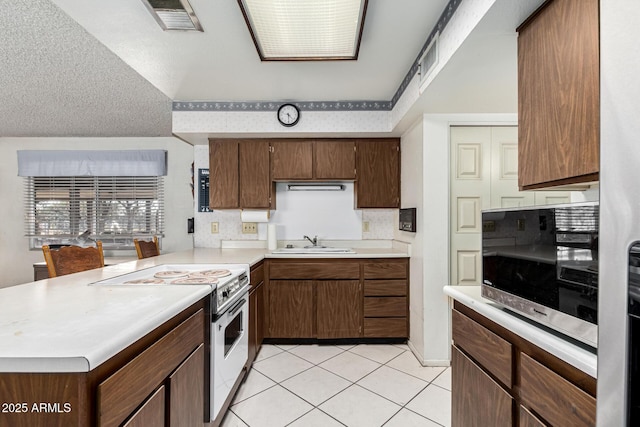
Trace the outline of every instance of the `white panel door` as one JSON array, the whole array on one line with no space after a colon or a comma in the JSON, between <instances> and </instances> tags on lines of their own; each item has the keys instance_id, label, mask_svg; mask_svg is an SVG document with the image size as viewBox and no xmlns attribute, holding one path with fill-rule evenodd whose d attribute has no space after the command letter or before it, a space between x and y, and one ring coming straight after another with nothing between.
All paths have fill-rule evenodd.
<instances>
[{"instance_id":1,"label":"white panel door","mask_svg":"<svg viewBox=\"0 0 640 427\"><path fill-rule=\"evenodd\" d=\"M450 127L451 155L451 168L450 199L451 203L450 258L450 280L452 284L460 284L479 285L482 279L481 230L481 211L486 209L503 208L513 208L536 205L566 203L570 203L570 192L552 191L519 191L517 184L518 168L517 141L517 126L493 127L473 127Z\"/></svg>"},{"instance_id":2,"label":"white panel door","mask_svg":"<svg viewBox=\"0 0 640 427\"><path fill-rule=\"evenodd\" d=\"M519 191L518 182L518 134L517 127L511 126L507 127L491 127L491 166L492 170L491 177L491 201L490 206L492 209L497 208L513 208L525 206L530 206L534 204L534 194L532 191L526 192Z\"/></svg>"},{"instance_id":3,"label":"white panel door","mask_svg":"<svg viewBox=\"0 0 640 427\"><path fill-rule=\"evenodd\" d=\"M479 284L481 279L481 232L482 228L481 217L481 210L490 208L491 144L491 127L452 127L450 132L451 146L451 184L450 188L451 194L450 200L451 224L450 262L451 266L450 279L452 284Z\"/></svg>"}]
</instances>

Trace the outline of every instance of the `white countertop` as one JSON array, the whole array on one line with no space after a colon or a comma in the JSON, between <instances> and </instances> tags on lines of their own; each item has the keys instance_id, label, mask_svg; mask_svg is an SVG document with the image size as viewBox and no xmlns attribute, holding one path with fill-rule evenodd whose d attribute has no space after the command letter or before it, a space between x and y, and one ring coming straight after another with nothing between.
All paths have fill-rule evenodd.
<instances>
[{"instance_id":1,"label":"white countertop","mask_svg":"<svg viewBox=\"0 0 640 427\"><path fill-rule=\"evenodd\" d=\"M496 323L506 328L535 345L597 379L597 356L594 349L587 346L578 345L564 338L558 333L538 326L534 323L518 317L505 310L493 302L482 297L480 286L444 286L444 293L452 298Z\"/></svg>"},{"instance_id":2,"label":"white countertop","mask_svg":"<svg viewBox=\"0 0 640 427\"><path fill-rule=\"evenodd\" d=\"M283 258L265 249L246 248L228 249L214 249L198 248L191 250L121 263L102 268L0 289L0 372L86 372L93 369L211 292L209 285L151 285L129 286L89 285L95 282L162 264L255 264L266 258ZM284 258L351 258L408 257L407 251L391 248L360 248L353 254L340 254L288 255Z\"/></svg>"}]
</instances>

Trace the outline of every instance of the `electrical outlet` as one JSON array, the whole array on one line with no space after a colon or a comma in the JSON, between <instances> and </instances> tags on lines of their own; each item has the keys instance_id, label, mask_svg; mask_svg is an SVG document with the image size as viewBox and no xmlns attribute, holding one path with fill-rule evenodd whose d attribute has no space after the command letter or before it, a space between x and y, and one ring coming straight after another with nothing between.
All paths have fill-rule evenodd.
<instances>
[{"instance_id":1,"label":"electrical outlet","mask_svg":"<svg viewBox=\"0 0 640 427\"><path fill-rule=\"evenodd\" d=\"M516 223L517 223L517 230L520 231L525 231L525 219L518 219Z\"/></svg>"},{"instance_id":2,"label":"electrical outlet","mask_svg":"<svg viewBox=\"0 0 640 427\"><path fill-rule=\"evenodd\" d=\"M211 222L211 232L212 234L216 234L219 233L219 223L217 222Z\"/></svg>"},{"instance_id":3,"label":"electrical outlet","mask_svg":"<svg viewBox=\"0 0 640 427\"><path fill-rule=\"evenodd\" d=\"M362 226L362 231L365 232L369 232L370 230L370 222L368 221L363 221Z\"/></svg>"},{"instance_id":4,"label":"electrical outlet","mask_svg":"<svg viewBox=\"0 0 640 427\"><path fill-rule=\"evenodd\" d=\"M257 234L257 223L253 222L243 222L242 225L242 233L245 234Z\"/></svg>"}]
</instances>

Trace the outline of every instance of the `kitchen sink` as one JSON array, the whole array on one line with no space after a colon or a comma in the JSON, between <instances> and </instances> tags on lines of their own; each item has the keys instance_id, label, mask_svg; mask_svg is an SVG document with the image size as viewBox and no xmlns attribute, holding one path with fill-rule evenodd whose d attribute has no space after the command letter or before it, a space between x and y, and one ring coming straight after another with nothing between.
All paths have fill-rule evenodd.
<instances>
[{"instance_id":1,"label":"kitchen sink","mask_svg":"<svg viewBox=\"0 0 640 427\"><path fill-rule=\"evenodd\" d=\"M310 246L308 247L291 247L279 248L271 252L274 254L306 254L329 253L356 253L350 248L343 248L320 246L316 246L314 247Z\"/></svg>"}]
</instances>

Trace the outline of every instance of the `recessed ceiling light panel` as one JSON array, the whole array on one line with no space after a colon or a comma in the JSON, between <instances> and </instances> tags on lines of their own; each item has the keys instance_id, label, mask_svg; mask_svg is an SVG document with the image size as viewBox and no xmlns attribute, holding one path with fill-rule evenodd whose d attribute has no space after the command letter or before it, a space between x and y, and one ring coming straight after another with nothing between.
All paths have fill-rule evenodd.
<instances>
[{"instance_id":1,"label":"recessed ceiling light panel","mask_svg":"<svg viewBox=\"0 0 640 427\"><path fill-rule=\"evenodd\" d=\"M204 31L188 0L142 0L161 27L166 31L176 30L181 31Z\"/></svg>"},{"instance_id":2,"label":"recessed ceiling light panel","mask_svg":"<svg viewBox=\"0 0 640 427\"><path fill-rule=\"evenodd\" d=\"M261 60L320 60L357 59L368 0L238 0Z\"/></svg>"}]
</instances>

